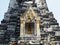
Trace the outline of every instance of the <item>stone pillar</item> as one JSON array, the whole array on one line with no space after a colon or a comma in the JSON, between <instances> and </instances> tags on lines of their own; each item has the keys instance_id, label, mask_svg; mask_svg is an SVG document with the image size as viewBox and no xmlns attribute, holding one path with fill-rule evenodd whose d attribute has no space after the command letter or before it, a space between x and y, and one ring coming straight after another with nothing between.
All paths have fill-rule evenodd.
<instances>
[{"instance_id":1,"label":"stone pillar","mask_svg":"<svg viewBox=\"0 0 60 45\"><path fill-rule=\"evenodd\" d=\"M24 19L22 18L20 18L20 37L23 37L24 33Z\"/></svg>"},{"instance_id":2,"label":"stone pillar","mask_svg":"<svg viewBox=\"0 0 60 45\"><path fill-rule=\"evenodd\" d=\"M36 31L37 35L37 38L38 36L37 40L40 40L39 36L40 38L40 25L39 27L40 23L40 17L37 17L36 20L36 27L37 33Z\"/></svg>"},{"instance_id":3,"label":"stone pillar","mask_svg":"<svg viewBox=\"0 0 60 45\"><path fill-rule=\"evenodd\" d=\"M51 39L49 38L51 38L49 33L48 38L48 43L49 43Z\"/></svg>"}]
</instances>

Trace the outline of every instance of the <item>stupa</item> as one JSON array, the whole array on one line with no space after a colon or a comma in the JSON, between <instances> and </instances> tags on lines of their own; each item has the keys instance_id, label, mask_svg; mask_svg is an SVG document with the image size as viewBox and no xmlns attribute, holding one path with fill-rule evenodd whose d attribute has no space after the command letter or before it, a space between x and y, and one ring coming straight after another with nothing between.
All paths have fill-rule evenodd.
<instances>
[{"instance_id":1,"label":"stupa","mask_svg":"<svg viewBox=\"0 0 60 45\"><path fill-rule=\"evenodd\" d=\"M10 0L9 7L8 6L8 11L5 13L4 18L1 22L0 27L0 45L59 45L60 43L60 29L59 24L55 18L54 17L53 13L49 11L48 7L47 6L46 0Z\"/></svg>"}]
</instances>

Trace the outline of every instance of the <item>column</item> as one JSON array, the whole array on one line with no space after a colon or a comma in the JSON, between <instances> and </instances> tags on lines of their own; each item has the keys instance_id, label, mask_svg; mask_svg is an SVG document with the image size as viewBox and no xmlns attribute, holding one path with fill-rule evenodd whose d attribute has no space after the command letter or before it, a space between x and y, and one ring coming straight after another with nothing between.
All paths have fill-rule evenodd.
<instances>
[{"instance_id":1,"label":"column","mask_svg":"<svg viewBox=\"0 0 60 45\"><path fill-rule=\"evenodd\" d=\"M22 18L20 18L20 37L23 37L24 35L24 19Z\"/></svg>"},{"instance_id":2,"label":"column","mask_svg":"<svg viewBox=\"0 0 60 45\"><path fill-rule=\"evenodd\" d=\"M40 25L39 27L40 23L40 17L37 17L36 20L36 27L37 33L36 31L37 35L37 38L38 36L37 40L40 40L39 36L40 38Z\"/></svg>"}]
</instances>

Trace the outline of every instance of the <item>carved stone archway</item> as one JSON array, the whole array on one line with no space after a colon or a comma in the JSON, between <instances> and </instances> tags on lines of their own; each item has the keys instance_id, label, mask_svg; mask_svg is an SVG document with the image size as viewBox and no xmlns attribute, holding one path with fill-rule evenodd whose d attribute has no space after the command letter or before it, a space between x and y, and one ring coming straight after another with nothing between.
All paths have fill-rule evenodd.
<instances>
[{"instance_id":1,"label":"carved stone archway","mask_svg":"<svg viewBox=\"0 0 60 45\"><path fill-rule=\"evenodd\" d=\"M25 33L26 29L28 32L27 33L28 36L30 34L31 35L33 33L33 31L36 31L36 32L34 32L34 33L36 33L36 37L39 37L40 36L40 27L39 26L40 25L40 17L34 11L30 6L20 18L20 37L24 37L26 33ZM25 27L27 25L28 27ZM40 38L37 38L39 40ZM34 28L34 26L36 27ZM30 30L29 32L28 30ZM33 24L31 25L31 24ZM29 27L31 27L29 28ZM25 28L27 28L25 29ZM36 29L34 30L34 29ZM35 25L34 24L35 24ZM31 29L30 29L31 28ZM33 30L33 31L32 30Z\"/></svg>"}]
</instances>

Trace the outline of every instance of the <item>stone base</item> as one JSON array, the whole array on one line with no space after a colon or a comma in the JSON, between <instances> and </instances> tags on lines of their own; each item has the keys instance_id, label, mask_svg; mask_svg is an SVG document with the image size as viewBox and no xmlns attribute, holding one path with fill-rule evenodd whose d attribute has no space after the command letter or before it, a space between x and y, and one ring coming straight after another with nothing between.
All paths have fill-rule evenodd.
<instances>
[{"instance_id":1,"label":"stone base","mask_svg":"<svg viewBox=\"0 0 60 45\"><path fill-rule=\"evenodd\" d=\"M44 44L37 41L32 40L28 41L24 41L26 42L20 40L19 42L18 40L18 44L21 45L44 45Z\"/></svg>"},{"instance_id":2,"label":"stone base","mask_svg":"<svg viewBox=\"0 0 60 45\"><path fill-rule=\"evenodd\" d=\"M18 44L21 45L45 45L43 44L38 44L36 43L32 44L27 43L23 44Z\"/></svg>"}]
</instances>

